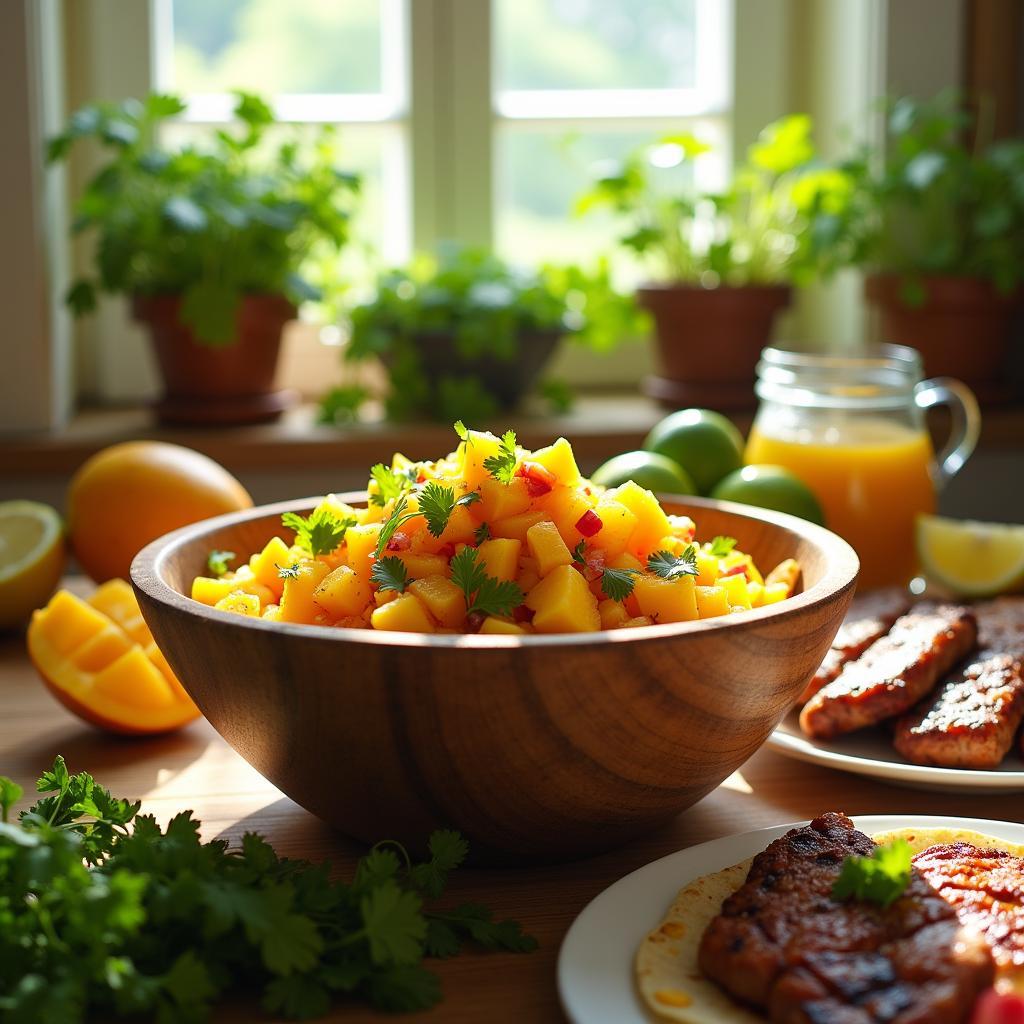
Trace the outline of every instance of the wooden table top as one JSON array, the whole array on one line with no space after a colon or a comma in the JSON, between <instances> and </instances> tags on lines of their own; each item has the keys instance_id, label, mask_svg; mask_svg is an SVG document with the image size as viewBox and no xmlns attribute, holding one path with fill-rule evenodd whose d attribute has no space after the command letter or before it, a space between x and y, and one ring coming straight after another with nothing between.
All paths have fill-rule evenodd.
<instances>
[{"instance_id":1,"label":"wooden table top","mask_svg":"<svg viewBox=\"0 0 1024 1024\"><path fill-rule=\"evenodd\" d=\"M790 760L763 749L718 789L666 827L615 852L574 864L516 870L462 869L454 875L448 892L457 900L475 900L493 907L498 916L517 918L542 944L530 955L471 953L431 964L441 978L445 1000L429 1013L394 1017L350 1007L339 1008L324 1020L352 1022L388 1020L442 1021L446 1024L565 1023L555 986L556 959L563 935L582 908L612 882L646 863L691 845L737 832L809 818L829 808L853 814L886 813L944 814L1020 821L1021 797L911 790ZM61 752L72 771L87 770L118 796L137 798L162 822L190 807L203 822L203 837L236 840L246 831L262 832L282 855L334 862L339 872L348 875L360 851L356 844L337 835L263 779L202 720L173 735L146 740L109 737L81 723L55 702L39 681L26 656L22 637L0 637L0 771L32 791L38 774ZM221 1022L269 1019L235 1007L215 1017Z\"/></svg>"}]
</instances>

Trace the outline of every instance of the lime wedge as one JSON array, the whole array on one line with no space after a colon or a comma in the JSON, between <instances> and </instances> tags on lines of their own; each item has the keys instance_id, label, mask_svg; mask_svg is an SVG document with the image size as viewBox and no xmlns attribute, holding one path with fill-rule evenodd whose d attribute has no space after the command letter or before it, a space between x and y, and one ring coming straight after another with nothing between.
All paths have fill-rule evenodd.
<instances>
[{"instance_id":1,"label":"lime wedge","mask_svg":"<svg viewBox=\"0 0 1024 1024\"><path fill-rule=\"evenodd\" d=\"M924 515L918 518L916 534L917 551L926 576L966 597L986 597L1016 589L1024 582L1024 525L989 523Z\"/></svg>"}]
</instances>

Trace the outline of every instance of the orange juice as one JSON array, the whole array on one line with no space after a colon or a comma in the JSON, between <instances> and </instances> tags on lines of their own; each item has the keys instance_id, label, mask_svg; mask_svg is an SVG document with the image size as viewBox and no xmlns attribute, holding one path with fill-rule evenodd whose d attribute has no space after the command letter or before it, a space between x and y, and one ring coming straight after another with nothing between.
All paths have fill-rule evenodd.
<instances>
[{"instance_id":1,"label":"orange juice","mask_svg":"<svg viewBox=\"0 0 1024 1024\"><path fill-rule=\"evenodd\" d=\"M935 512L935 489L930 470L935 457L927 431L888 418L857 418L838 424L821 423L789 431L777 424L769 434L754 424L745 451L746 462L785 466L811 487L824 509L827 527L842 536L855 548L861 561L860 589L890 584L904 584L917 572L913 525L918 514Z\"/></svg>"}]
</instances>

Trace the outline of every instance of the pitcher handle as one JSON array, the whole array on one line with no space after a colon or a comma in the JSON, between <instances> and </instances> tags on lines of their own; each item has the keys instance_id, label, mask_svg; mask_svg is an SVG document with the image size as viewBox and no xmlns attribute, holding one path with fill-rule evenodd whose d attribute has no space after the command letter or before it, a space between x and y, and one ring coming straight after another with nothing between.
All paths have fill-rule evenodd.
<instances>
[{"instance_id":1,"label":"pitcher handle","mask_svg":"<svg viewBox=\"0 0 1024 1024\"><path fill-rule=\"evenodd\" d=\"M975 449L980 432L981 416L978 404L974 394L965 384L953 378L941 377L919 382L915 388L915 403L920 409L925 410L937 405L949 406L953 421L949 439L938 457L935 474L937 490L943 488L961 468Z\"/></svg>"}]
</instances>

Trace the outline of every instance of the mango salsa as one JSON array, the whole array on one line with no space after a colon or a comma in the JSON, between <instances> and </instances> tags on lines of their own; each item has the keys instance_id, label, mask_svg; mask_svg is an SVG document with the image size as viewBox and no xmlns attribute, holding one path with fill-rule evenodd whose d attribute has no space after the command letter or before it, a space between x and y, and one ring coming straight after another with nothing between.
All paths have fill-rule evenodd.
<instances>
[{"instance_id":1,"label":"mango salsa","mask_svg":"<svg viewBox=\"0 0 1024 1024\"><path fill-rule=\"evenodd\" d=\"M696 541L697 525L689 517L667 514L654 494L631 481L609 490L582 477L570 444L563 438L532 453L518 445L512 430L501 437L458 426L460 442L450 454L433 462L416 462L400 454L372 469L365 508L352 507L330 494L307 516L285 514L281 532L232 571L193 579L192 598L222 611L277 622L425 633L478 633L513 636L597 631L692 621L740 613L787 599L799 583L800 566L790 558L764 575L732 537Z\"/></svg>"}]
</instances>

